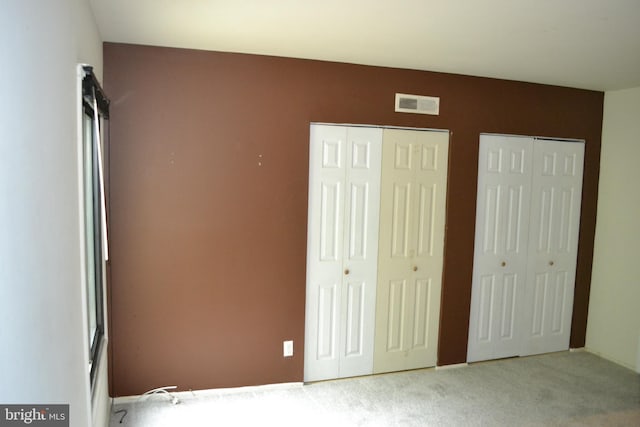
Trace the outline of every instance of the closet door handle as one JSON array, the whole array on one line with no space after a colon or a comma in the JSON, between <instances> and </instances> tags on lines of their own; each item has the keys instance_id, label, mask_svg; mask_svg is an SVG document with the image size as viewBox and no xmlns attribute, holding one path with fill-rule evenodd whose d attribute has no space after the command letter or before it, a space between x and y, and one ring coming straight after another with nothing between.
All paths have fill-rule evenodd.
<instances>
[{"instance_id":1,"label":"closet door handle","mask_svg":"<svg viewBox=\"0 0 640 427\"><path fill-rule=\"evenodd\" d=\"M554 265L554 261L552 259L550 262L549 260L549 265L552 266Z\"/></svg>"},{"instance_id":2,"label":"closet door handle","mask_svg":"<svg viewBox=\"0 0 640 427\"><path fill-rule=\"evenodd\" d=\"M345 275L349 275L349 269L345 269L344 272Z\"/></svg>"},{"instance_id":3,"label":"closet door handle","mask_svg":"<svg viewBox=\"0 0 640 427\"><path fill-rule=\"evenodd\" d=\"M414 272L418 270L418 267L416 266L414 266L413 269Z\"/></svg>"},{"instance_id":4,"label":"closet door handle","mask_svg":"<svg viewBox=\"0 0 640 427\"><path fill-rule=\"evenodd\" d=\"M501 264L502 267L505 267L506 266L506 262L504 261L502 261Z\"/></svg>"}]
</instances>

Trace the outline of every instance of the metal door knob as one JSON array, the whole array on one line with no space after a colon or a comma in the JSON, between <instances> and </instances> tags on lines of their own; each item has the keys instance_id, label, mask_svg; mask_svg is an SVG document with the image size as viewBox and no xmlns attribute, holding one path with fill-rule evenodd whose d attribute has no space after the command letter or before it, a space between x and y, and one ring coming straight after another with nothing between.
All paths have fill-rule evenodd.
<instances>
[{"instance_id":1,"label":"metal door knob","mask_svg":"<svg viewBox=\"0 0 640 427\"><path fill-rule=\"evenodd\" d=\"M416 266L414 266L413 269L414 272L418 270L418 267Z\"/></svg>"},{"instance_id":2,"label":"metal door knob","mask_svg":"<svg viewBox=\"0 0 640 427\"><path fill-rule=\"evenodd\" d=\"M549 265L552 266L554 265L554 261L549 261Z\"/></svg>"},{"instance_id":3,"label":"metal door knob","mask_svg":"<svg viewBox=\"0 0 640 427\"><path fill-rule=\"evenodd\" d=\"M502 261L501 264L502 267L505 267L506 266L506 262L504 261Z\"/></svg>"},{"instance_id":4,"label":"metal door knob","mask_svg":"<svg viewBox=\"0 0 640 427\"><path fill-rule=\"evenodd\" d=\"M344 274L347 275L349 274L349 269L345 269Z\"/></svg>"}]
</instances>

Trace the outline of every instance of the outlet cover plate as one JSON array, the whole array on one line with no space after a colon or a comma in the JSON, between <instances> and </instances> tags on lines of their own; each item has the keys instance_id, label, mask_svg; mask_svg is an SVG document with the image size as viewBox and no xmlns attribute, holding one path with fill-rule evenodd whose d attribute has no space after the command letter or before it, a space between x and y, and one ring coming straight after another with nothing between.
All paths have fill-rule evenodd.
<instances>
[{"instance_id":1,"label":"outlet cover plate","mask_svg":"<svg viewBox=\"0 0 640 427\"><path fill-rule=\"evenodd\" d=\"M293 355L293 340L283 341L283 356L286 357L292 357Z\"/></svg>"}]
</instances>

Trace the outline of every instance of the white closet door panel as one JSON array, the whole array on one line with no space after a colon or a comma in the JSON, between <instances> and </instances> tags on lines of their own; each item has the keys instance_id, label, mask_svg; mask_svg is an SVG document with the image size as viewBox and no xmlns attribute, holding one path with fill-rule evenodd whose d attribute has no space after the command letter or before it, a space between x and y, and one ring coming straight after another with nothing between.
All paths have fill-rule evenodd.
<instances>
[{"instance_id":1,"label":"white closet door panel","mask_svg":"<svg viewBox=\"0 0 640 427\"><path fill-rule=\"evenodd\" d=\"M337 325L338 307L337 307L339 283L331 283L329 285L318 285L317 326L318 330L316 347L317 349L316 358L319 360L331 361L335 360L336 355L337 333Z\"/></svg>"},{"instance_id":2,"label":"white closet door panel","mask_svg":"<svg viewBox=\"0 0 640 427\"><path fill-rule=\"evenodd\" d=\"M374 373L435 366L441 285L448 144L448 133L387 129L384 133L383 152L383 186L381 193L379 278L377 304Z\"/></svg>"},{"instance_id":3,"label":"white closet door panel","mask_svg":"<svg viewBox=\"0 0 640 427\"><path fill-rule=\"evenodd\" d=\"M381 287L382 289L388 290L388 294L383 298L387 300L385 313L386 317L386 328L385 347L381 350L376 349L376 356L382 353L403 351L405 347L405 307L408 302L407 293L408 295L408 286L406 280L393 280Z\"/></svg>"},{"instance_id":4,"label":"white closet door panel","mask_svg":"<svg viewBox=\"0 0 640 427\"><path fill-rule=\"evenodd\" d=\"M326 262L335 262L339 261L341 250L342 212L343 184L332 180L329 178L320 184L320 224L319 237L320 241L319 254L319 259Z\"/></svg>"},{"instance_id":5,"label":"white closet door panel","mask_svg":"<svg viewBox=\"0 0 640 427\"><path fill-rule=\"evenodd\" d=\"M391 228L387 231L391 232L391 236L390 256L396 259L407 259L411 257L410 250L411 250L410 239L411 221L412 217L410 214L413 201L413 183L409 181L400 181L392 183L392 195Z\"/></svg>"},{"instance_id":6,"label":"white closet door panel","mask_svg":"<svg viewBox=\"0 0 640 427\"><path fill-rule=\"evenodd\" d=\"M442 280L446 206L446 194L448 167L448 152L449 136L448 132L418 132L418 158L415 172L416 196L418 203L414 235L416 239L415 248L416 252L413 261L413 306L412 321L413 325L409 351L406 357L406 369L436 366Z\"/></svg>"},{"instance_id":7,"label":"white closet door panel","mask_svg":"<svg viewBox=\"0 0 640 427\"><path fill-rule=\"evenodd\" d=\"M345 190L347 141L347 132L345 128L319 125L311 127L310 144L308 230L307 247L307 287L305 333L305 354L304 375L305 381L337 377L339 371L340 351L340 317L342 313L342 276Z\"/></svg>"},{"instance_id":8,"label":"white closet door panel","mask_svg":"<svg viewBox=\"0 0 640 427\"><path fill-rule=\"evenodd\" d=\"M410 335L412 312L413 279L410 273L415 252L413 231L414 227L415 193L414 172L415 144L412 138L405 133L385 130L383 139L381 205L380 218L380 241L378 275L377 308L375 334L374 373L403 370L405 356L407 352L407 339Z\"/></svg>"},{"instance_id":9,"label":"white closet door panel","mask_svg":"<svg viewBox=\"0 0 640 427\"><path fill-rule=\"evenodd\" d=\"M374 310L374 307L368 307L366 299L368 289L364 283L359 281L345 280L343 284L343 299L345 303L343 307L342 322L343 331L340 346L340 365L337 377L346 377L371 374L373 363L373 319L368 319L369 312Z\"/></svg>"},{"instance_id":10,"label":"white closet door panel","mask_svg":"<svg viewBox=\"0 0 640 427\"><path fill-rule=\"evenodd\" d=\"M344 253L343 258L342 312L341 337L339 345L341 351L340 360L339 377L363 375L372 373L377 274L380 185L382 141L382 130L378 128L350 127L348 133L346 182L347 188L345 211L346 215L346 228L343 238Z\"/></svg>"},{"instance_id":11,"label":"white closet door panel","mask_svg":"<svg viewBox=\"0 0 640 427\"><path fill-rule=\"evenodd\" d=\"M364 324L364 315L366 311L366 306L364 302L365 292L365 284L361 282L346 280L346 286L342 286L345 291L344 299L346 300L344 316L346 327L344 350L344 358L356 357L360 357L366 352L363 346Z\"/></svg>"},{"instance_id":12,"label":"white closet door panel","mask_svg":"<svg viewBox=\"0 0 640 427\"><path fill-rule=\"evenodd\" d=\"M410 350L427 350L430 344L431 331L430 324L430 305L432 297L432 284L431 280L420 279L415 281L414 294L414 316L413 323L414 325Z\"/></svg>"},{"instance_id":13,"label":"white closet door panel","mask_svg":"<svg viewBox=\"0 0 640 427\"><path fill-rule=\"evenodd\" d=\"M467 360L470 362L518 355L520 348L518 311L524 300L527 261L526 261L531 183L531 172L533 153L533 138L481 135L480 140L476 218L476 232Z\"/></svg>"},{"instance_id":14,"label":"white closet door panel","mask_svg":"<svg viewBox=\"0 0 640 427\"><path fill-rule=\"evenodd\" d=\"M534 157L531 226L529 252L528 281L523 330L522 355L527 355L566 350L569 346L575 279L582 185L584 149L584 143L546 140L536 140L534 147Z\"/></svg>"},{"instance_id":15,"label":"white closet door panel","mask_svg":"<svg viewBox=\"0 0 640 427\"><path fill-rule=\"evenodd\" d=\"M311 125L308 228L307 283L305 358L304 379L310 381L371 373L373 362L373 336L377 272L380 168L382 131L378 129L324 125Z\"/></svg>"}]
</instances>

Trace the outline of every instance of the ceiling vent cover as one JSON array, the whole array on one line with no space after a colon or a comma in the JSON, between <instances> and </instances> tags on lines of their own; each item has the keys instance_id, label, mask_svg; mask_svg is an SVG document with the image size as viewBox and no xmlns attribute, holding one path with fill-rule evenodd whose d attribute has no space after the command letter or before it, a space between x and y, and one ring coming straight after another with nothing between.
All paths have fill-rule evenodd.
<instances>
[{"instance_id":1,"label":"ceiling vent cover","mask_svg":"<svg viewBox=\"0 0 640 427\"><path fill-rule=\"evenodd\" d=\"M415 113L420 114L439 115L439 105L440 97L433 97L396 93L395 98L395 112Z\"/></svg>"}]
</instances>

